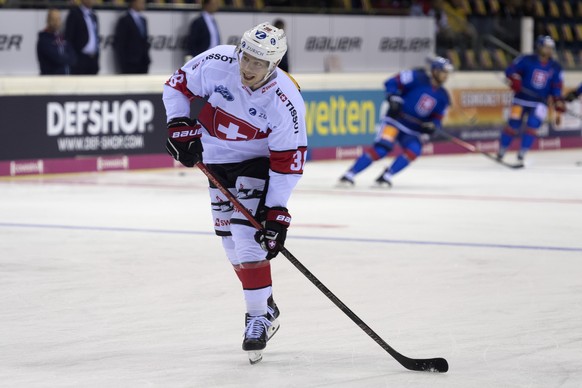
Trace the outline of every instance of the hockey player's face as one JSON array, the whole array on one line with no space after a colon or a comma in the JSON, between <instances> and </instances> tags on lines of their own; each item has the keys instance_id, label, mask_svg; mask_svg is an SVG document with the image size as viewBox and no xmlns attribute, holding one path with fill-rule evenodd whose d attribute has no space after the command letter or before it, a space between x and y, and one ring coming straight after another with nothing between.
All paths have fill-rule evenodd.
<instances>
[{"instance_id":1,"label":"hockey player's face","mask_svg":"<svg viewBox=\"0 0 582 388\"><path fill-rule=\"evenodd\" d=\"M446 71L438 70L434 70L432 73L434 78L437 83L441 85L445 83L448 78L449 73Z\"/></svg>"},{"instance_id":2,"label":"hockey player's face","mask_svg":"<svg viewBox=\"0 0 582 388\"><path fill-rule=\"evenodd\" d=\"M548 46L543 46L539 48L539 55L543 58L550 58L553 54L553 48Z\"/></svg>"},{"instance_id":3,"label":"hockey player's face","mask_svg":"<svg viewBox=\"0 0 582 388\"><path fill-rule=\"evenodd\" d=\"M267 61L261 60L247 54L248 53L242 53L240 61L240 68L241 80L244 85L254 90L262 85L264 79L268 72L269 68L269 62Z\"/></svg>"}]
</instances>

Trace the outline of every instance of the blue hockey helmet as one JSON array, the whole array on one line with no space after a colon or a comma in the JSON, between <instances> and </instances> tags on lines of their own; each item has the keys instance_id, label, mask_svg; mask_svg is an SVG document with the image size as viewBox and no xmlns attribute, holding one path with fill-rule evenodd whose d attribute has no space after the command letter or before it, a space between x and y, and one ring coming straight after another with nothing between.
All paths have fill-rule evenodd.
<instances>
[{"instance_id":1,"label":"blue hockey helmet","mask_svg":"<svg viewBox=\"0 0 582 388\"><path fill-rule=\"evenodd\" d=\"M546 35L541 35L536 38L535 46L537 50L538 49L544 47L549 47L553 49L555 48L555 42L550 36Z\"/></svg>"},{"instance_id":2,"label":"blue hockey helmet","mask_svg":"<svg viewBox=\"0 0 582 388\"><path fill-rule=\"evenodd\" d=\"M444 71L448 73L453 71L454 68L451 62L447 59L443 57L436 57L430 60L430 67L431 71L437 70L442 71Z\"/></svg>"}]
</instances>

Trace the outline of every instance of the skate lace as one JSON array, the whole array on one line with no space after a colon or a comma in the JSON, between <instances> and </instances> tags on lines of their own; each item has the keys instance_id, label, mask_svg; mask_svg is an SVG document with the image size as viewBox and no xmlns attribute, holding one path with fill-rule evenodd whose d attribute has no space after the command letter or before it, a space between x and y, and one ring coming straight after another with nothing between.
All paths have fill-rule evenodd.
<instances>
[{"instance_id":1,"label":"skate lace","mask_svg":"<svg viewBox=\"0 0 582 388\"><path fill-rule=\"evenodd\" d=\"M268 316L273 318L274 320L275 318L275 312L274 308L270 307L272 306L267 306Z\"/></svg>"},{"instance_id":2,"label":"skate lace","mask_svg":"<svg viewBox=\"0 0 582 388\"><path fill-rule=\"evenodd\" d=\"M249 321L247 324L245 336L248 338L260 338L263 333L267 327L271 326L271 322L264 316L257 316L253 317L250 317Z\"/></svg>"}]
</instances>

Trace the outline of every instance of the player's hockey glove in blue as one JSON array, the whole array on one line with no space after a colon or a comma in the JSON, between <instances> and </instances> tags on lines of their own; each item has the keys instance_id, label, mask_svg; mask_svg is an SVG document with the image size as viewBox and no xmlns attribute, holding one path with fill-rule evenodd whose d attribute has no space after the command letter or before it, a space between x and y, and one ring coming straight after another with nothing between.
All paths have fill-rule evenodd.
<instances>
[{"instance_id":1,"label":"player's hockey glove in blue","mask_svg":"<svg viewBox=\"0 0 582 388\"><path fill-rule=\"evenodd\" d=\"M257 219L262 223L263 229L256 232L254 238L267 253L266 259L270 260L276 256L280 251L283 248L286 237L287 231L291 221L291 217L286 208L282 207L262 207L257 214Z\"/></svg>"},{"instance_id":2,"label":"player's hockey glove in blue","mask_svg":"<svg viewBox=\"0 0 582 388\"><path fill-rule=\"evenodd\" d=\"M391 95L387 97L387 100L389 104L388 116L394 118L398 118L400 115L404 101L401 96L395 95Z\"/></svg>"},{"instance_id":3,"label":"player's hockey glove in blue","mask_svg":"<svg viewBox=\"0 0 582 388\"><path fill-rule=\"evenodd\" d=\"M198 162L202 160L203 147L201 141L202 128L201 125L187 117L178 117L170 120L167 125L168 131L168 138L166 144L166 150L173 158L187 167L192 167Z\"/></svg>"},{"instance_id":4,"label":"player's hockey glove in blue","mask_svg":"<svg viewBox=\"0 0 582 388\"><path fill-rule=\"evenodd\" d=\"M565 98L564 98L566 102L571 102L577 99L579 95L578 94L575 90L573 90L566 94Z\"/></svg>"},{"instance_id":5,"label":"player's hockey glove in blue","mask_svg":"<svg viewBox=\"0 0 582 388\"><path fill-rule=\"evenodd\" d=\"M435 123L431 121L427 122L426 122L421 125L420 132L425 134L432 135L436 130L437 129Z\"/></svg>"}]
</instances>

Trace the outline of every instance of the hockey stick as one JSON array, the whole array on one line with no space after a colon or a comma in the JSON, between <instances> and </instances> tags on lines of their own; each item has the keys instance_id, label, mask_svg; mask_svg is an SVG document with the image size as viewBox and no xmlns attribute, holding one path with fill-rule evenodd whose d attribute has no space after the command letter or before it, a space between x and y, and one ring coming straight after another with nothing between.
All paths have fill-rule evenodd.
<instances>
[{"instance_id":1,"label":"hockey stick","mask_svg":"<svg viewBox=\"0 0 582 388\"><path fill-rule=\"evenodd\" d=\"M566 108L566 109L563 113L567 114L575 118L582 120L582 116L581 116L575 112L573 112L570 110ZM523 92L531 97L535 97L537 96L535 92L527 88L522 87L522 90Z\"/></svg>"},{"instance_id":2,"label":"hockey stick","mask_svg":"<svg viewBox=\"0 0 582 388\"><path fill-rule=\"evenodd\" d=\"M336 296L301 263L287 249L283 247L281 253L309 280L329 299L357 325L397 361L407 369L415 371L424 371L444 373L448 371L448 363L444 358L416 359L409 358L401 354L391 347ZM201 161L195 164L207 177L231 202L236 209L241 212L248 221L258 230L262 230L264 228L243 205L239 201Z\"/></svg>"},{"instance_id":3,"label":"hockey stick","mask_svg":"<svg viewBox=\"0 0 582 388\"><path fill-rule=\"evenodd\" d=\"M469 143L464 141L457 137L441 129L435 133L442 135L450 140L454 143L462 147L471 152L477 153L481 154L494 161L506 167L514 169L523 168L523 164L511 164L503 161L499 159L495 156L488 153L480 150L475 146Z\"/></svg>"},{"instance_id":4,"label":"hockey stick","mask_svg":"<svg viewBox=\"0 0 582 388\"><path fill-rule=\"evenodd\" d=\"M492 155L483 151L476 149L478 148L469 143L464 141L457 137L441 129L434 133L440 134L449 140L471 152L479 153L498 163L507 167L515 169L524 167L523 164L512 164L504 162ZM422 122L418 119L405 113L401 113L401 116L410 121L416 122L420 125ZM473 122L477 120L475 119Z\"/></svg>"}]
</instances>

